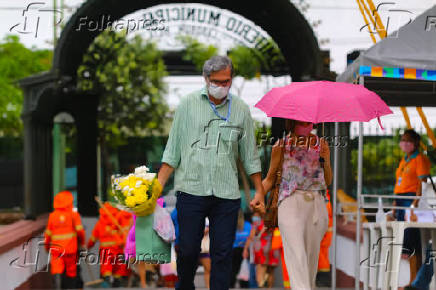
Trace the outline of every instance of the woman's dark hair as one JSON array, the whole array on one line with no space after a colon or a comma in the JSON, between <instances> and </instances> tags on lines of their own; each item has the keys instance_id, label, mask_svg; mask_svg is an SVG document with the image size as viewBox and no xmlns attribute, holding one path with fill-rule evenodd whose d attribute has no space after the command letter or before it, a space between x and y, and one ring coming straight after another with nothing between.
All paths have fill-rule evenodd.
<instances>
[{"instance_id":1,"label":"woman's dark hair","mask_svg":"<svg viewBox=\"0 0 436 290\"><path fill-rule=\"evenodd\" d=\"M285 129L286 133L293 132L294 132L295 127L296 123L296 121L291 119L285 119Z\"/></svg>"},{"instance_id":2,"label":"woman's dark hair","mask_svg":"<svg viewBox=\"0 0 436 290\"><path fill-rule=\"evenodd\" d=\"M409 135L407 136L411 137L414 142L416 148L419 148L420 140L421 142L421 137L415 130L411 129L406 129L408 130L404 131L403 135Z\"/></svg>"}]
</instances>

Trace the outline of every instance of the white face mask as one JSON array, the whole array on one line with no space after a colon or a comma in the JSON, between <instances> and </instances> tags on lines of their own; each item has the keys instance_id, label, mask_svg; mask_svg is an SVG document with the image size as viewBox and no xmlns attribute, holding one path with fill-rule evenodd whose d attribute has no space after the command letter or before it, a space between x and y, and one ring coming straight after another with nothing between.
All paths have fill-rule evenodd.
<instances>
[{"instance_id":1,"label":"white face mask","mask_svg":"<svg viewBox=\"0 0 436 290\"><path fill-rule=\"evenodd\" d=\"M221 99L225 98L228 94L230 87L230 86L223 87L216 85L212 83L209 83L208 87L208 91L211 96L217 99Z\"/></svg>"}]
</instances>

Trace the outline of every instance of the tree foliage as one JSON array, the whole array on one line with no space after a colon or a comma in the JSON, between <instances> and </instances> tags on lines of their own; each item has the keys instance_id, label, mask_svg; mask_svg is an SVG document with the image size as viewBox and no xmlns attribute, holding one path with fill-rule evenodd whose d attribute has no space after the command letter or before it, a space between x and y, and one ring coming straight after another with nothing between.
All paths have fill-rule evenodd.
<instances>
[{"instance_id":1,"label":"tree foliage","mask_svg":"<svg viewBox=\"0 0 436 290\"><path fill-rule=\"evenodd\" d=\"M78 88L84 90L91 90L96 92L101 96L98 108L98 124L100 140L106 142L111 146L121 145L129 136L139 136L153 132L162 130L164 125L164 119L168 109L163 96L166 91L166 87L163 78L168 75L161 53L154 43L144 41L138 36L128 41L124 32L116 32L108 30L98 36L89 48L88 52L84 55L82 64L78 69Z\"/></svg>"},{"instance_id":2,"label":"tree foliage","mask_svg":"<svg viewBox=\"0 0 436 290\"><path fill-rule=\"evenodd\" d=\"M21 117L22 106L23 102L23 93L18 84L18 80L40 72L50 70L52 62L52 50L38 50L34 48L30 49L25 47L20 41L18 36L7 35L0 45L0 136L20 136L23 128Z\"/></svg>"},{"instance_id":3,"label":"tree foliage","mask_svg":"<svg viewBox=\"0 0 436 290\"><path fill-rule=\"evenodd\" d=\"M189 36L179 36L178 39L184 47L184 53L182 57L184 61L191 61L195 66L197 70L201 72L203 67L204 62L210 58L218 53L218 48L212 45L206 45L193 38Z\"/></svg>"},{"instance_id":4,"label":"tree foliage","mask_svg":"<svg viewBox=\"0 0 436 290\"><path fill-rule=\"evenodd\" d=\"M98 138L102 153L103 169L103 192L107 192L110 181L110 177L114 169L110 160L111 151L117 147L126 143L128 137L145 135L160 132L164 129L166 115L168 108L163 96L166 91L166 86L163 78L168 75L161 53L153 42L143 42L141 37L137 36L130 40L127 39L125 31L121 32L106 30L99 35L90 46L77 72L78 78L78 89L92 91L99 95L98 116Z\"/></svg>"},{"instance_id":5,"label":"tree foliage","mask_svg":"<svg viewBox=\"0 0 436 290\"><path fill-rule=\"evenodd\" d=\"M383 190L387 188L393 188L396 179L395 174L401 160L404 156L404 152L400 149L399 144L401 136L400 132L404 129L398 129L393 136L379 137L366 137L364 142L363 159L363 178L364 184L367 188L371 188L371 192L378 192L379 189ZM351 154L352 175L356 183L357 180L358 156L358 149L352 149ZM421 137L424 144L429 144L428 136L422 133ZM436 165L432 163L431 172L432 175L436 174ZM432 149L429 146L428 149Z\"/></svg>"},{"instance_id":6,"label":"tree foliage","mask_svg":"<svg viewBox=\"0 0 436 290\"><path fill-rule=\"evenodd\" d=\"M237 45L228 51L228 55L232 60L234 67L235 76L240 76L247 80L259 77L262 71L270 71L278 67L283 66L287 63L280 50L273 40L269 38L269 42L266 46L271 48L268 53L264 53L254 48L247 47L242 45ZM219 50L218 48L212 45L206 45L189 36L180 36L178 39L184 47L183 55L183 59L187 61L191 61L199 72L201 72L205 61L211 57L218 54Z\"/></svg>"}]
</instances>

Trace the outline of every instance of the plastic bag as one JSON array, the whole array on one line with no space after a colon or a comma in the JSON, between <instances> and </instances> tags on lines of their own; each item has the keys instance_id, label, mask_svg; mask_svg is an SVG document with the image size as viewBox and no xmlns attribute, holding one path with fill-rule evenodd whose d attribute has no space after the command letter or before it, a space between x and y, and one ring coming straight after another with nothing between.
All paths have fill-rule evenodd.
<instances>
[{"instance_id":1,"label":"plastic bag","mask_svg":"<svg viewBox=\"0 0 436 290\"><path fill-rule=\"evenodd\" d=\"M243 281L249 281L250 277L250 267L248 259L243 259L237 279Z\"/></svg>"},{"instance_id":2,"label":"plastic bag","mask_svg":"<svg viewBox=\"0 0 436 290\"><path fill-rule=\"evenodd\" d=\"M158 205L157 204L154 213L154 215L153 228L163 240L167 242L171 242L175 240L175 230L173 222L170 215L167 210Z\"/></svg>"}]
</instances>

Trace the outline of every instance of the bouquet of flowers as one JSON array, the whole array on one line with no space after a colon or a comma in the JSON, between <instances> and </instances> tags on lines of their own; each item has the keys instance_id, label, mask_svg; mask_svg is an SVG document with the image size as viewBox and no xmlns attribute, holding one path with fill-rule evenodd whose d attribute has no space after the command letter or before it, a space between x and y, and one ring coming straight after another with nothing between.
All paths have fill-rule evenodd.
<instances>
[{"instance_id":1,"label":"bouquet of flowers","mask_svg":"<svg viewBox=\"0 0 436 290\"><path fill-rule=\"evenodd\" d=\"M153 213L156 205L156 201L162 191L162 187L156 177L156 173L150 173L148 168L146 166L135 168L135 172L126 176L112 176L112 193L122 209L134 213L138 216L146 216Z\"/></svg>"}]
</instances>

